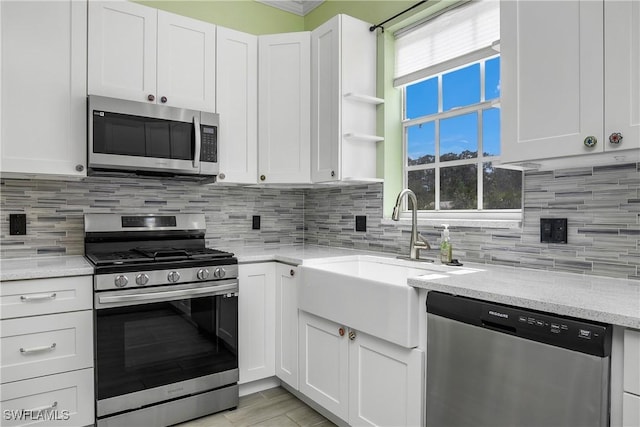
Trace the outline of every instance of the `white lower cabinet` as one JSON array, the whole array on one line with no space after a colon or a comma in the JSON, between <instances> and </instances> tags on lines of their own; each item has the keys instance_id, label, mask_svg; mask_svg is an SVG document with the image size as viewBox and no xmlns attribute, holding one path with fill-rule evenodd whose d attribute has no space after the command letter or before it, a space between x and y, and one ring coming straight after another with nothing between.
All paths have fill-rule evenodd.
<instances>
[{"instance_id":1,"label":"white lower cabinet","mask_svg":"<svg viewBox=\"0 0 640 427\"><path fill-rule=\"evenodd\" d=\"M10 281L0 283L0 391L1 426L41 425L46 426L81 426L92 425L95 421L94 400L92 276L78 276Z\"/></svg>"},{"instance_id":2,"label":"white lower cabinet","mask_svg":"<svg viewBox=\"0 0 640 427\"><path fill-rule=\"evenodd\" d=\"M624 387L622 415L624 427L635 427L640 426L640 331L628 329L624 330L624 365L623 370L624 376L623 389Z\"/></svg>"},{"instance_id":3,"label":"white lower cabinet","mask_svg":"<svg viewBox=\"0 0 640 427\"><path fill-rule=\"evenodd\" d=\"M299 391L332 413L344 420L348 420L348 370L349 344L345 327L334 322L300 311L299 316L299 336L300 341L299 354L300 368Z\"/></svg>"},{"instance_id":4,"label":"white lower cabinet","mask_svg":"<svg viewBox=\"0 0 640 427\"><path fill-rule=\"evenodd\" d=\"M279 263L276 266L276 304L275 308L276 320L276 359L275 372L277 377L294 389L298 391L298 314L297 289L299 281L299 268Z\"/></svg>"},{"instance_id":5,"label":"white lower cabinet","mask_svg":"<svg viewBox=\"0 0 640 427\"><path fill-rule=\"evenodd\" d=\"M350 329L343 325L300 311L299 320L300 352L300 391L315 402L353 426L414 426L421 425L422 404L423 352L417 349L404 348L366 334Z\"/></svg>"},{"instance_id":6,"label":"white lower cabinet","mask_svg":"<svg viewBox=\"0 0 640 427\"><path fill-rule=\"evenodd\" d=\"M61 372L92 367L93 363L92 311L83 311L42 316L37 316L3 321L0 333L0 353L2 361L0 375L3 383Z\"/></svg>"},{"instance_id":7,"label":"white lower cabinet","mask_svg":"<svg viewBox=\"0 0 640 427\"><path fill-rule=\"evenodd\" d=\"M275 369L275 279L276 263L239 264L238 329L238 344L239 384L242 384L274 376Z\"/></svg>"},{"instance_id":8,"label":"white lower cabinet","mask_svg":"<svg viewBox=\"0 0 640 427\"><path fill-rule=\"evenodd\" d=\"M4 384L0 387L2 420L2 426L8 427L13 426L33 425L48 426L85 426L94 424L94 369L83 369L76 371L47 376Z\"/></svg>"}]
</instances>

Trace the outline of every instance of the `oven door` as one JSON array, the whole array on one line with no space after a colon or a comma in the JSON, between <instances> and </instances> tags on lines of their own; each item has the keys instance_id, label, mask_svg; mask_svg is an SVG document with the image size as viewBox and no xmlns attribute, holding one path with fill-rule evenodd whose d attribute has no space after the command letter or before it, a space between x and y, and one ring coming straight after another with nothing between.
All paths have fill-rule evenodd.
<instances>
[{"instance_id":1,"label":"oven door","mask_svg":"<svg viewBox=\"0 0 640 427\"><path fill-rule=\"evenodd\" d=\"M237 301L238 281L236 279L186 285L95 293L96 335L96 389L98 417L131 410L184 396L191 395L237 383L238 377L237 337Z\"/></svg>"}]
</instances>

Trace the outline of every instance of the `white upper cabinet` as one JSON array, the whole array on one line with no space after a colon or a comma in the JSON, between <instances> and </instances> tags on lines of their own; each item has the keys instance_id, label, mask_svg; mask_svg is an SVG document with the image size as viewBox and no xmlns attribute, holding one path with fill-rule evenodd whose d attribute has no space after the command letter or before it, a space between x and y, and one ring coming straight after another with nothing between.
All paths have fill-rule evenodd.
<instances>
[{"instance_id":1,"label":"white upper cabinet","mask_svg":"<svg viewBox=\"0 0 640 427\"><path fill-rule=\"evenodd\" d=\"M376 135L376 106L384 101L375 97L376 89L376 33L369 31L370 24L346 15L338 15L311 32L311 177L313 182L348 181L376 181L376 142L383 140Z\"/></svg>"},{"instance_id":2,"label":"white upper cabinet","mask_svg":"<svg viewBox=\"0 0 640 427\"><path fill-rule=\"evenodd\" d=\"M259 36L258 85L258 157L259 161L258 168L259 183L310 183L310 32L290 33Z\"/></svg>"},{"instance_id":3,"label":"white upper cabinet","mask_svg":"<svg viewBox=\"0 0 640 427\"><path fill-rule=\"evenodd\" d=\"M502 162L513 163L551 159L620 150L640 148L640 88L640 38L638 34L640 4L636 2L570 1L538 2L534 1L501 1L501 62ZM623 138L619 143L610 142L610 135L620 133ZM600 162L599 157L582 157L583 161Z\"/></svg>"},{"instance_id":4,"label":"white upper cabinet","mask_svg":"<svg viewBox=\"0 0 640 427\"><path fill-rule=\"evenodd\" d=\"M86 176L86 97L87 3L69 0L65 1L0 1L1 63L1 79L0 144L1 160L0 169L3 173L78 176Z\"/></svg>"},{"instance_id":5,"label":"white upper cabinet","mask_svg":"<svg viewBox=\"0 0 640 427\"><path fill-rule=\"evenodd\" d=\"M236 183L255 184L257 180L257 87L258 71L257 36L218 26L216 39L217 43L216 73L217 85L217 111L220 115L220 135L219 156L220 172L218 176L218 183Z\"/></svg>"},{"instance_id":6,"label":"white upper cabinet","mask_svg":"<svg viewBox=\"0 0 640 427\"><path fill-rule=\"evenodd\" d=\"M604 4L604 22L605 36L604 40L605 98L605 122L604 128L605 150L620 150L634 148L640 148L640 1L610 1L606 0ZM618 144L610 143L611 136L620 133L623 138ZM637 154L636 160L640 159Z\"/></svg>"},{"instance_id":7,"label":"white upper cabinet","mask_svg":"<svg viewBox=\"0 0 640 427\"><path fill-rule=\"evenodd\" d=\"M88 93L136 101L155 102L156 94L157 10L130 2L105 2L89 1L89 25L88 42L89 46L88 65ZM153 96L154 101L149 101L149 96Z\"/></svg>"},{"instance_id":8,"label":"white upper cabinet","mask_svg":"<svg viewBox=\"0 0 640 427\"><path fill-rule=\"evenodd\" d=\"M215 25L124 1L98 2L91 1L89 5L88 93L117 98L213 112L215 108Z\"/></svg>"}]
</instances>

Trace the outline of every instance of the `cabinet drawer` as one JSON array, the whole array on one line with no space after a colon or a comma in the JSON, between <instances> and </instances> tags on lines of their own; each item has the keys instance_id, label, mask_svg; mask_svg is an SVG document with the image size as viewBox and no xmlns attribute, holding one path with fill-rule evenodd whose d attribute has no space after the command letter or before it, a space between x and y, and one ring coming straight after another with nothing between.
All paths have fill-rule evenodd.
<instances>
[{"instance_id":1,"label":"cabinet drawer","mask_svg":"<svg viewBox=\"0 0 640 427\"><path fill-rule=\"evenodd\" d=\"M1 282L0 287L0 319L11 318L92 309L92 297L93 291L92 276L75 276L68 277Z\"/></svg>"},{"instance_id":2,"label":"cabinet drawer","mask_svg":"<svg viewBox=\"0 0 640 427\"><path fill-rule=\"evenodd\" d=\"M1 321L0 342L0 350L1 360L0 375L2 383L4 383L91 367L93 363L93 341L92 336L93 310L8 320Z\"/></svg>"},{"instance_id":3,"label":"cabinet drawer","mask_svg":"<svg viewBox=\"0 0 640 427\"><path fill-rule=\"evenodd\" d=\"M94 380L93 369L85 369L71 372L4 384L0 388L2 399L0 404L2 415L2 427L29 425L54 426L85 426L94 424L94 393L93 384Z\"/></svg>"},{"instance_id":4,"label":"cabinet drawer","mask_svg":"<svg viewBox=\"0 0 640 427\"><path fill-rule=\"evenodd\" d=\"M638 395L640 395L640 331L628 329L624 330L624 391Z\"/></svg>"},{"instance_id":5,"label":"cabinet drawer","mask_svg":"<svg viewBox=\"0 0 640 427\"><path fill-rule=\"evenodd\" d=\"M623 427L635 427L640 426L640 396L636 396L628 393L624 393L623 398Z\"/></svg>"}]
</instances>

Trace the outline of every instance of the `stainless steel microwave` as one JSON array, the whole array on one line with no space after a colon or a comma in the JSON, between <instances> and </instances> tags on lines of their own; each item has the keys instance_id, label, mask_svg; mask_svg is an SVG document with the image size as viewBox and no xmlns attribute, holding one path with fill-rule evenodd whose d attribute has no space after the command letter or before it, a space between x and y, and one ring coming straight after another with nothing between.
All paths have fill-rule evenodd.
<instances>
[{"instance_id":1,"label":"stainless steel microwave","mask_svg":"<svg viewBox=\"0 0 640 427\"><path fill-rule=\"evenodd\" d=\"M182 175L212 177L218 174L218 152L219 118L217 114L153 104L89 95L88 102L88 174L97 174L104 172L132 172L143 175Z\"/></svg>"}]
</instances>

